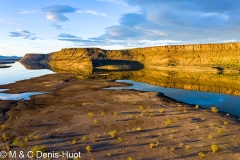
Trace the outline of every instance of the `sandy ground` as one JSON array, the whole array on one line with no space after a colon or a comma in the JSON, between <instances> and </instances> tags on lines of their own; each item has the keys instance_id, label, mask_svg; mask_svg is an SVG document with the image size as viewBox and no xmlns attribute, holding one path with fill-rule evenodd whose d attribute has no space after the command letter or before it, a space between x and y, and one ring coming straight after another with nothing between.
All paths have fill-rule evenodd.
<instances>
[{"instance_id":1,"label":"sandy ground","mask_svg":"<svg viewBox=\"0 0 240 160\"><path fill-rule=\"evenodd\" d=\"M211 111L175 101L167 97L160 93L150 92L142 92L131 90L120 90L116 91L102 89L111 86L123 86L128 84L121 83L117 83L111 80L80 80L69 74L52 74L3 86L0 86L1 89L5 88L9 88L8 93L18 93L30 91L41 91L50 93L40 95L32 96L30 100L22 101L0 101L1 119L1 140L0 147L5 151L24 151L24 155L35 146L45 146L48 153L62 153L67 151L76 153L81 152L81 159L91 159L100 160L102 159L125 160L129 159L140 160L196 159L200 159L199 152L204 152L205 159L218 160L240 160L240 125L238 117L229 116L224 113L212 113ZM210 146L214 144L218 145L218 150L214 154ZM85 149L88 146L92 147L90 152ZM56 159L67 159L66 157ZM28 159L26 156L22 159Z\"/></svg>"}]
</instances>

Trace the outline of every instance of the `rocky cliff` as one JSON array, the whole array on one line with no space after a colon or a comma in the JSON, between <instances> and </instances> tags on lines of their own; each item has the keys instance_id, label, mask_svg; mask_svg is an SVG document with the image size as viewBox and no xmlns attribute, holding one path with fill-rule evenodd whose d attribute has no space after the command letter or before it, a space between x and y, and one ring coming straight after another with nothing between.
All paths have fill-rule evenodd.
<instances>
[{"instance_id":1,"label":"rocky cliff","mask_svg":"<svg viewBox=\"0 0 240 160\"><path fill-rule=\"evenodd\" d=\"M105 66L105 68L109 68L106 66L119 66L123 65L128 66L132 66L129 68L134 68L135 65L147 67L161 67L173 69L190 69L213 70L217 70L221 71L228 70L240 70L240 43L227 43L223 44L210 44L188 45L183 45L163 46L155 47L139 48L123 50L104 50L97 48L75 48L63 49L60 51L52 53L48 55L38 54L27 54L19 61L26 64L38 62L42 64L48 64L52 70L59 72L78 72L91 73L92 69L97 65L97 67ZM122 67L115 67L118 68Z\"/></svg>"},{"instance_id":2,"label":"rocky cliff","mask_svg":"<svg viewBox=\"0 0 240 160\"><path fill-rule=\"evenodd\" d=\"M166 67L189 68L201 68L216 67L224 69L235 69L240 70L240 43L227 43L225 44L211 44L189 45L185 45L165 46L144 48L140 48L127 50L111 51L107 51L106 57L110 59L129 59L137 61L141 63L145 66L157 66Z\"/></svg>"},{"instance_id":3,"label":"rocky cliff","mask_svg":"<svg viewBox=\"0 0 240 160\"><path fill-rule=\"evenodd\" d=\"M19 62L23 64L26 68L30 68L33 69L37 66L43 66L56 72L65 73L71 72L72 73L91 73L92 71L92 62L89 56L88 57L88 53L87 49L83 49L80 48L76 49L62 49L61 51L48 54L26 54Z\"/></svg>"},{"instance_id":4,"label":"rocky cliff","mask_svg":"<svg viewBox=\"0 0 240 160\"><path fill-rule=\"evenodd\" d=\"M25 54L25 56L21 59L18 61L21 63L28 69L51 69L50 65L48 64L49 60L48 60L50 56L50 54Z\"/></svg>"}]
</instances>

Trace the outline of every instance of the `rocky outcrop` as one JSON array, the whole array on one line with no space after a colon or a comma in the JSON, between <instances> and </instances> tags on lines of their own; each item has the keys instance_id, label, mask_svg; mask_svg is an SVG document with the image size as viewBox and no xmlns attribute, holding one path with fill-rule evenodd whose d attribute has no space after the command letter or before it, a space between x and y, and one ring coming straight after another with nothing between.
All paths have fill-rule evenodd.
<instances>
[{"instance_id":1,"label":"rocky outcrop","mask_svg":"<svg viewBox=\"0 0 240 160\"><path fill-rule=\"evenodd\" d=\"M41 64L48 64L51 69L57 72L78 72L91 73L96 64L101 64L104 66L98 66L96 67L108 68L134 68L135 64L146 67L163 67L181 69L186 69L217 70L221 72L225 70L240 70L240 43L226 43L224 44L210 44L188 45L183 45L163 46L155 47L139 48L123 50L104 50L97 48L72 48L66 49L46 55L42 54L26 54L20 61L21 63L26 64L32 64L38 62ZM120 60L124 62L125 67L119 67L123 64L116 63L116 61L120 62ZM93 63L97 61L102 63ZM104 63L104 61L108 61L108 63ZM117 64L118 67L113 66Z\"/></svg>"},{"instance_id":2,"label":"rocky outcrop","mask_svg":"<svg viewBox=\"0 0 240 160\"><path fill-rule=\"evenodd\" d=\"M65 73L71 72L72 73L83 73L87 74L92 72L92 63L90 58L86 49L62 49L61 51L48 54L26 54L19 62L23 64L26 68L30 67L35 68L35 66L43 66L56 72Z\"/></svg>"},{"instance_id":3,"label":"rocky outcrop","mask_svg":"<svg viewBox=\"0 0 240 160\"><path fill-rule=\"evenodd\" d=\"M107 58L112 59L129 59L137 61L141 63L145 66L153 66L176 67L188 68L211 67L220 67L224 69L240 69L240 43L228 43L224 44L211 44L189 45L184 45L166 46L143 48L139 48L126 50L110 51L106 53Z\"/></svg>"},{"instance_id":4,"label":"rocky outcrop","mask_svg":"<svg viewBox=\"0 0 240 160\"><path fill-rule=\"evenodd\" d=\"M23 58L18 61L23 64L27 69L51 69L51 67L49 65L49 58L51 54L26 54Z\"/></svg>"},{"instance_id":5,"label":"rocky outcrop","mask_svg":"<svg viewBox=\"0 0 240 160\"><path fill-rule=\"evenodd\" d=\"M49 65L52 67L53 71L60 72L66 72L79 73L83 73L87 74L92 72L92 67L93 69L91 58L90 58L88 50L84 48L73 48L71 49L63 49L60 51L51 53L50 57L49 58Z\"/></svg>"}]
</instances>

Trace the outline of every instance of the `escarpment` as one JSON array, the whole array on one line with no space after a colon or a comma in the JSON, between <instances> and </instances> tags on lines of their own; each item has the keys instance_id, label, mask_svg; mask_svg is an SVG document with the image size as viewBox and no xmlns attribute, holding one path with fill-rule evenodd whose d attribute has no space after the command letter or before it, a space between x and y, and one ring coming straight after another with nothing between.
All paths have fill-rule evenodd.
<instances>
[{"instance_id":1,"label":"escarpment","mask_svg":"<svg viewBox=\"0 0 240 160\"><path fill-rule=\"evenodd\" d=\"M115 70L122 69L132 69L136 68L140 69L144 67L148 67L159 68L163 67L165 69L185 69L216 70L220 71L229 70L240 70L240 43L227 43L223 44L208 44L186 45L180 45L164 46L140 48L121 50L104 50L97 48L73 48L63 49L60 51L51 53L47 55L41 54L27 54L19 61L24 64L29 64L38 63L47 65L53 70L57 72L76 72L91 73L94 68L105 69L111 69Z\"/></svg>"},{"instance_id":2,"label":"escarpment","mask_svg":"<svg viewBox=\"0 0 240 160\"><path fill-rule=\"evenodd\" d=\"M235 69L240 70L240 43L227 43L225 44L211 44L189 45L163 46L158 47L140 48L126 50L114 51L107 51L107 58L112 59L131 59L137 61L141 63L146 67L152 66L159 67L173 67L182 69L187 68L191 68L195 69L202 68L209 68L216 67L224 69Z\"/></svg>"},{"instance_id":3,"label":"escarpment","mask_svg":"<svg viewBox=\"0 0 240 160\"><path fill-rule=\"evenodd\" d=\"M25 54L25 56L21 59L18 61L21 63L28 69L51 69L50 65L48 64L49 60L49 58L51 54Z\"/></svg>"}]
</instances>

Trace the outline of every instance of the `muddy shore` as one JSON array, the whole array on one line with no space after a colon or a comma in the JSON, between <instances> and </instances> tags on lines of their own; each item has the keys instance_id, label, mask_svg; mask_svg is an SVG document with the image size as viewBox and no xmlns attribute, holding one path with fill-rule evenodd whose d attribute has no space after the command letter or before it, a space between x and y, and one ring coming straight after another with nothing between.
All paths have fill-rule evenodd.
<instances>
[{"instance_id":1,"label":"muddy shore","mask_svg":"<svg viewBox=\"0 0 240 160\"><path fill-rule=\"evenodd\" d=\"M50 92L46 94L31 96L31 100L19 101L4 101L0 100L1 122L1 141L0 146L3 150L20 151L26 152L30 150L35 146L45 146L48 152L58 152L62 151L77 152L81 152L82 159L121 159L125 160L131 157L135 160L176 159L200 159L199 152L204 152L206 159L231 160L236 160L240 159L240 122L238 117L230 116L223 113L212 113L211 111L175 101L167 97L160 93L152 92L143 92L131 90L106 90L102 88L110 87L125 86L130 84L117 83L112 80L87 80L83 77L70 74L52 74L0 86L1 89L7 88L6 93L39 92ZM220 148L214 153L212 152L211 145L215 144ZM86 151L86 146L91 146L91 152ZM115 130L114 134L110 133Z\"/></svg>"}]
</instances>

